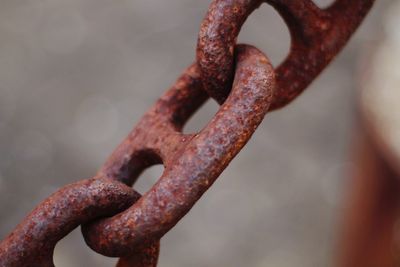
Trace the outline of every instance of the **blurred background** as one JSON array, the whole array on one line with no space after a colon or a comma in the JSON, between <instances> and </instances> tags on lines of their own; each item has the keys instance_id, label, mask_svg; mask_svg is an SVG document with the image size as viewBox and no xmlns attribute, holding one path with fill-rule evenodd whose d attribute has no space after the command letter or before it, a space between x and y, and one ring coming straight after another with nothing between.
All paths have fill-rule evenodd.
<instances>
[{"instance_id":1,"label":"blurred background","mask_svg":"<svg viewBox=\"0 0 400 267\"><path fill-rule=\"evenodd\" d=\"M25 215L42 200L63 185L93 176L108 156L146 111L194 59L197 33L210 1L186 0L123 0L119 1L97 0L1 0L0 5L0 200L0 239L4 238ZM345 49L322 75L292 104L286 108L269 114L250 142L212 187L181 222L163 238L159 266L167 267L184 266L202 266L309 267L332 266L342 213L342 201L351 179L347 172L353 165L349 152L357 113L356 103L360 60L390 31L396 32L395 19L400 15L400 5L398 1L379 0L362 26ZM275 65L283 60L289 49L289 34L283 21L270 6L264 5L246 22L238 41L256 45L267 54ZM91 266L110 266L117 260L106 258L93 252L85 245L78 229L58 244L55 253L56 267ZM202 128L219 108L215 102L210 101L190 120L184 132L193 132ZM143 193L158 179L164 168L155 165L144 173L135 188ZM318 0L317 5L328 6L331 0Z\"/></svg>"}]
</instances>

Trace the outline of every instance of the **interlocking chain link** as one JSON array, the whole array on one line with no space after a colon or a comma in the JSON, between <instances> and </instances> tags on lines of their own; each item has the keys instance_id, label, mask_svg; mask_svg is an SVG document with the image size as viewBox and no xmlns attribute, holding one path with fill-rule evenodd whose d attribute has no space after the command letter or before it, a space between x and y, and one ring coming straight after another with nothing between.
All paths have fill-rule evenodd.
<instances>
[{"instance_id":1,"label":"interlocking chain link","mask_svg":"<svg viewBox=\"0 0 400 267\"><path fill-rule=\"evenodd\" d=\"M280 14L288 26L291 37L291 49L289 54L282 64L276 68L277 91L270 110L283 107L295 98L304 90L338 53L343 47L371 8L374 0L338 0L326 9L320 9L310 0L219 0L212 3L204 20L200 31L197 52L197 59L202 71L202 78L205 90L220 103L224 102L224 97L229 91L234 72L234 48L237 37L243 24L249 15L264 2L271 4Z\"/></svg>"},{"instance_id":2,"label":"interlocking chain link","mask_svg":"<svg viewBox=\"0 0 400 267\"><path fill-rule=\"evenodd\" d=\"M264 2L260 0L214 0L202 25L199 36L196 62L187 69L174 85L155 104L109 158L95 177L66 186L48 198L30 213L0 245L0 267L53 266L53 251L57 242L80 224L86 242L92 249L106 256L121 257L117 266L151 267L157 265L160 238L172 228L191 208L202 195L213 183L250 138L269 110L282 107L299 95L326 66L341 49L366 15L375 0L338 0L327 9L322 10L309 0L265 0L281 14L289 28L292 40L291 50L285 61L274 70L267 57L256 48L249 45L237 45L236 40L242 26L248 16ZM200 132L193 134L183 134L182 129L187 120L210 96L221 104L219 111ZM166 168L157 183L142 196L131 188L143 170L152 165L162 163Z\"/></svg>"}]
</instances>

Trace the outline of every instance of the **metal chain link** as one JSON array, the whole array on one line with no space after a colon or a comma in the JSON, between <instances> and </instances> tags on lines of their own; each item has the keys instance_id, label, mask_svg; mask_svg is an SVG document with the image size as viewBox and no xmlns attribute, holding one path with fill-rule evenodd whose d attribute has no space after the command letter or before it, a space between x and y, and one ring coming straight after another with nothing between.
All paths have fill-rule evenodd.
<instances>
[{"instance_id":1,"label":"metal chain link","mask_svg":"<svg viewBox=\"0 0 400 267\"><path fill-rule=\"evenodd\" d=\"M213 183L250 138L268 111L284 106L300 94L316 77L342 48L359 25L373 4L374 0L338 0L326 9L320 9L311 0L214 0L202 24L198 40L197 59L144 116L135 128L110 157L95 177L63 187L36 207L14 231L0 243L0 267L53 266L53 253L56 243L80 224L86 242L92 249L106 256L121 257L117 266L151 267L157 265L160 238L172 228L191 208L202 195ZM264 2L269 3L281 14L289 28L292 40L291 50L285 61L275 71L267 57L256 48L249 45L237 45L236 40L245 19ZM194 134L183 134L182 129L187 120L210 96L221 104L220 109L204 129ZM158 182L142 196L131 188L143 170L152 165L161 163L166 167Z\"/></svg>"}]
</instances>

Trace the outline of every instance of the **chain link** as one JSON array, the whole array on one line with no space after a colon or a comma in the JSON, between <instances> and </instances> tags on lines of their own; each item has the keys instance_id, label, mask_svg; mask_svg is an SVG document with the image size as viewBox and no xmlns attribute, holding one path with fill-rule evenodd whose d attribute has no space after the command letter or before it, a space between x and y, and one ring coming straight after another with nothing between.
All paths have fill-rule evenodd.
<instances>
[{"instance_id":1,"label":"chain link","mask_svg":"<svg viewBox=\"0 0 400 267\"><path fill-rule=\"evenodd\" d=\"M172 87L155 104L109 158L94 178L65 186L36 207L14 231L0 243L0 267L53 266L53 251L57 242L80 224L86 242L92 249L106 256L121 257L117 266L145 267L156 266L159 252L159 240L166 233L182 218L213 183L250 138L268 111L282 107L298 96L316 77L342 48L359 25L373 4L374 0L338 0L327 9L320 9L311 0L213 0L201 27L198 42L196 62L188 68ZM274 69L265 55L258 49L249 45L237 45L236 40L245 19L264 2L272 5L284 19L290 30L292 41L291 50L285 61ZM210 96L221 104L220 109L204 129L194 134L183 134L182 129L187 120ZM152 165L161 163L166 167L158 182L142 196L131 188L143 170Z\"/></svg>"}]
</instances>

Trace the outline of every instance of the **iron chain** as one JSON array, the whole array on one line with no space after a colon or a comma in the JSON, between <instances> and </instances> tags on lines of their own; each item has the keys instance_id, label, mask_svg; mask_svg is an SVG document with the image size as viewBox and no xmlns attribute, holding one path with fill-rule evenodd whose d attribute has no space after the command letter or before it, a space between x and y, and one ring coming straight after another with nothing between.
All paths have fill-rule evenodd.
<instances>
[{"instance_id":1,"label":"iron chain","mask_svg":"<svg viewBox=\"0 0 400 267\"><path fill-rule=\"evenodd\" d=\"M201 27L197 47L197 59L145 115L124 141L118 147L96 175L92 178L63 187L40 204L0 244L0 267L42 267L53 266L53 251L56 243L80 224L86 242L92 249L106 256L120 257L117 266L145 267L156 266L159 252L159 241L191 208L216 179L248 141L268 111L283 107L297 97L318 75L341 50L372 7L374 0L338 0L326 9L320 9L310 0L213 0ZM274 69L265 55L255 47L246 44L238 45L236 41L241 28L248 16L264 2L273 6L282 16L289 28L292 40L290 53L281 65ZM219 111L199 133L183 134L182 129L187 120L210 96L221 104ZM165 166L165 170L158 182L142 196L131 188L143 170L152 165L160 163Z\"/></svg>"}]
</instances>

